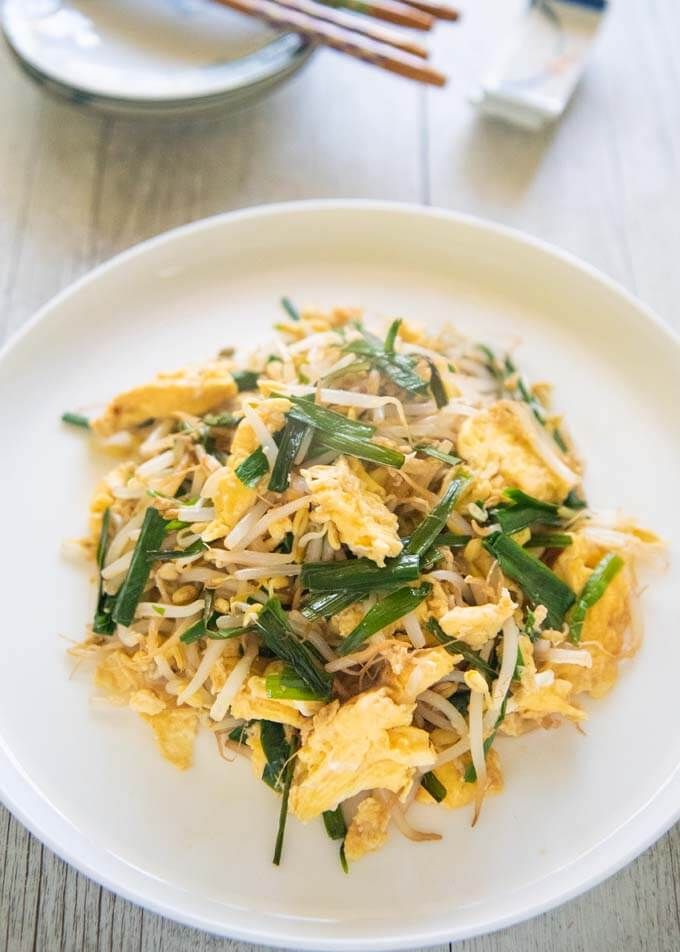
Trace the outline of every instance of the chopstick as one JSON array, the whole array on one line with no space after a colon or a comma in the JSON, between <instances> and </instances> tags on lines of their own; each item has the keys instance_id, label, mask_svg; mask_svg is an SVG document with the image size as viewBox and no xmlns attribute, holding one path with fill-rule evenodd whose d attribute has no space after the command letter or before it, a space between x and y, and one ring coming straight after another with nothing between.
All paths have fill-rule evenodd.
<instances>
[{"instance_id":1,"label":"chopstick","mask_svg":"<svg viewBox=\"0 0 680 952\"><path fill-rule=\"evenodd\" d=\"M430 30L434 22L434 17L423 9L416 9L419 4L395 0L319 0L324 4L333 7L343 7L357 13L368 16L398 25L421 30Z\"/></svg>"},{"instance_id":2,"label":"chopstick","mask_svg":"<svg viewBox=\"0 0 680 952\"><path fill-rule=\"evenodd\" d=\"M446 82L446 77L416 56L402 51L385 43L366 38L355 32L268 0L215 0L220 4L263 20L275 26L292 29L308 36L320 43L353 57L386 70L428 85L443 86Z\"/></svg>"},{"instance_id":3,"label":"chopstick","mask_svg":"<svg viewBox=\"0 0 680 952\"><path fill-rule=\"evenodd\" d=\"M385 44L424 59L428 58L428 52L426 48L410 38L395 31L372 25L366 22L363 18L334 10L325 5L323 0L274 0L280 5L290 9L328 22L368 37L376 42Z\"/></svg>"},{"instance_id":4,"label":"chopstick","mask_svg":"<svg viewBox=\"0 0 680 952\"><path fill-rule=\"evenodd\" d=\"M411 6L429 14L435 18L444 20L455 21L460 18L460 12L456 9L444 4L437 3L430 0L407 0Z\"/></svg>"}]
</instances>

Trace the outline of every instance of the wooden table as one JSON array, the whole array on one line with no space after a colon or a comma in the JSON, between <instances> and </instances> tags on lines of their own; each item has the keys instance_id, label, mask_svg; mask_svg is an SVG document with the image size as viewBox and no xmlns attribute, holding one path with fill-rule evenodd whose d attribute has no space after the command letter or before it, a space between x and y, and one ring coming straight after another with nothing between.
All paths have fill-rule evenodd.
<instances>
[{"instance_id":1,"label":"wooden table","mask_svg":"<svg viewBox=\"0 0 680 952\"><path fill-rule=\"evenodd\" d=\"M466 98L523 0L468 0L462 25L437 29L435 62L447 68L452 80L445 91L425 91L330 53L318 54L304 72L266 102L231 117L144 123L101 118L48 99L18 73L6 52L0 52L0 341L15 330L49 297L92 266L139 241L180 224L229 209L280 200L343 196L402 200L454 208L512 225L569 249L624 284L680 328L676 307L680 292L680 5L676 0L616 0L589 71L567 115L556 128L535 135L477 118ZM0 807L0 950L224 950L244 952L251 948L177 926L115 897L65 865ZM458 946L476 952L674 951L680 947L680 826L629 867L588 894L531 922Z\"/></svg>"}]
</instances>

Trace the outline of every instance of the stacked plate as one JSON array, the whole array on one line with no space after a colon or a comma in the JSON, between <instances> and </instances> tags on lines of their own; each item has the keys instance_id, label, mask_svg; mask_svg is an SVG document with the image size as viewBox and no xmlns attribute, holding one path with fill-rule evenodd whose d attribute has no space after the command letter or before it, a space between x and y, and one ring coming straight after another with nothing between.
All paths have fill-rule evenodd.
<instances>
[{"instance_id":1,"label":"stacked plate","mask_svg":"<svg viewBox=\"0 0 680 952\"><path fill-rule=\"evenodd\" d=\"M9 47L24 70L38 83L74 102L109 112L146 115L188 113L217 107L225 109L254 100L298 70L314 50L312 44L299 34L276 32L264 24L206 0L78 0L7 0L2 13L2 28Z\"/></svg>"}]
</instances>

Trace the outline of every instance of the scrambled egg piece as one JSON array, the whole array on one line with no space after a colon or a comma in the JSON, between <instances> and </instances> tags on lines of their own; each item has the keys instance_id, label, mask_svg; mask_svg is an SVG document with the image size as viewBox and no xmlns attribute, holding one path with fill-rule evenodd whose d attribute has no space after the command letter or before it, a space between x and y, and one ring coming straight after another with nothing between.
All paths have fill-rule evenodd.
<instances>
[{"instance_id":1,"label":"scrambled egg piece","mask_svg":"<svg viewBox=\"0 0 680 952\"><path fill-rule=\"evenodd\" d=\"M151 726L154 732L158 746L162 755L176 767L181 770L186 769L192 765L194 741L198 726L198 716L195 711L184 708L169 708L155 715L142 714L142 716Z\"/></svg>"},{"instance_id":2,"label":"scrambled egg piece","mask_svg":"<svg viewBox=\"0 0 680 952\"><path fill-rule=\"evenodd\" d=\"M111 702L117 704L128 704L133 695L145 687L146 678L139 662L122 650L118 649L106 655L96 668L94 679L95 686L104 691Z\"/></svg>"},{"instance_id":3,"label":"scrambled egg piece","mask_svg":"<svg viewBox=\"0 0 680 952\"><path fill-rule=\"evenodd\" d=\"M502 399L487 409L467 418L461 426L457 446L458 453L474 468L488 474L499 473L507 484L545 501L560 503L580 479L568 466L555 444L554 449L555 465L551 466L535 447L539 440L544 440L546 435L542 432L530 411L525 405Z\"/></svg>"},{"instance_id":4,"label":"scrambled egg piece","mask_svg":"<svg viewBox=\"0 0 680 952\"><path fill-rule=\"evenodd\" d=\"M389 837L387 832L390 821L390 811L384 803L376 798L369 796L360 803L353 819L348 828L345 840L345 853L347 860L351 862L360 858L368 852L375 851L381 848Z\"/></svg>"},{"instance_id":5,"label":"scrambled egg piece","mask_svg":"<svg viewBox=\"0 0 680 952\"><path fill-rule=\"evenodd\" d=\"M208 526L202 535L204 541L211 541L226 536L257 501L258 487L250 487L243 484L235 472L238 467L260 444L251 425L244 419L239 424L234 434L229 458L217 485L213 499L216 517ZM290 405L289 401L279 398L260 402L254 409L272 433L282 429L285 423L284 414ZM268 481L268 473L263 479Z\"/></svg>"},{"instance_id":6,"label":"scrambled egg piece","mask_svg":"<svg viewBox=\"0 0 680 952\"><path fill-rule=\"evenodd\" d=\"M457 663L462 660L462 656L450 654L443 646L424 649L414 652L410 651L410 646L394 643L385 652L385 656L391 667L391 672L384 682L389 689L394 699L400 703L407 703L413 700L452 671Z\"/></svg>"},{"instance_id":7,"label":"scrambled egg piece","mask_svg":"<svg viewBox=\"0 0 680 952\"><path fill-rule=\"evenodd\" d=\"M333 524L337 533L338 538L358 556L366 556L379 565L384 565L386 557L398 555L402 548L397 516L388 510L377 492L367 489L361 479L353 473L346 459L341 456L335 464L315 466L301 472L313 496L314 515L317 521Z\"/></svg>"},{"instance_id":8,"label":"scrambled egg piece","mask_svg":"<svg viewBox=\"0 0 680 952\"><path fill-rule=\"evenodd\" d=\"M477 793L477 781L469 782L465 781L465 772L471 761L470 754L465 754L459 758L436 768L433 773L446 789L446 796L439 804L450 809L455 809L466 806L475 801ZM500 766L500 760L495 750L489 749L486 759L487 769L487 782L486 793L497 793L503 790L503 781ZM428 792L421 785L416 796L418 802L432 804L436 802Z\"/></svg>"},{"instance_id":9,"label":"scrambled egg piece","mask_svg":"<svg viewBox=\"0 0 680 952\"><path fill-rule=\"evenodd\" d=\"M137 387L118 395L107 407L103 414L92 422L92 428L101 436L107 436L140 423L150 418L168 417L179 410L199 416L234 396L237 392L237 387L229 370L227 362L218 360L196 368L186 368L171 372L161 372L145 385Z\"/></svg>"},{"instance_id":10,"label":"scrambled egg piece","mask_svg":"<svg viewBox=\"0 0 680 952\"><path fill-rule=\"evenodd\" d=\"M586 691L593 697L603 697L611 688L617 679L618 661L624 654L625 634L631 623L631 599L633 584L631 572L627 566L611 581L600 599L587 612L582 630L580 647L589 652L592 658L592 668L587 668L575 665L551 664L557 674L573 684L575 693ZM605 550L590 540L576 534L571 545L556 559L554 572L576 592L581 591L593 569L604 555Z\"/></svg>"},{"instance_id":11,"label":"scrambled egg piece","mask_svg":"<svg viewBox=\"0 0 680 952\"><path fill-rule=\"evenodd\" d=\"M500 731L510 736L516 736L536 726L547 728L555 726L562 717L577 723L587 718L585 712L570 702L575 691L571 682L557 677L551 684L540 686L536 685L536 667L533 656L533 645L528 637L520 635L519 644L523 664L520 670L520 678L519 687L512 686L512 701L517 711L508 714L499 727Z\"/></svg>"},{"instance_id":12,"label":"scrambled egg piece","mask_svg":"<svg viewBox=\"0 0 680 952\"><path fill-rule=\"evenodd\" d=\"M303 707L311 712L316 713L323 706L322 702L303 702L288 700L271 699L267 697L265 677L254 675L249 677L234 698L230 707L231 715L239 719L250 720L263 719L300 728L308 724L308 716L299 709Z\"/></svg>"},{"instance_id":13,"label":"scrambled egg piece","mask_svg":"<svg viewBox=\"0 0 680 952\"><path fill-rule=\"evenodd\" d=\"M503 589L498 603L475 606L457 606L447 612L439 619L439 623L444 632L453 638L463 641L477 651L481 649L489 639L495 636L506 621L511 618L517 606L513 601L507 589Z\"/></svg>"},{"instance_id":14,"label":"scrambled egg piece","mask_svg":"<svg viewBox=\"0 0 680 952\"><path fill-rule=\"evenodd\" d=\"M410 726L414 709L414 704L397 704L386 687L369 690L354 697L341 706L337 700L327 705L317 714L296 758L296 768L290 792L290 811L305 822L337 807L338 803L364 790L378 788L388 789L401 797L405 796L412 783L416 768L431 766L435 756L426 732Z\"/></svg>"}]
</instances>

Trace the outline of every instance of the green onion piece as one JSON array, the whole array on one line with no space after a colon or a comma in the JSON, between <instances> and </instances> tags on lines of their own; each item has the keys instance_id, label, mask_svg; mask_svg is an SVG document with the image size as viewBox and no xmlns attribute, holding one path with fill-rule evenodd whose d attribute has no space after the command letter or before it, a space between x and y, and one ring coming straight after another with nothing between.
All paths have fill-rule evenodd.
<instances>
[{"instance_id":1,"label":"green onion piece","mask_svg":"<svg viewBox=\"0 0 680 952\"><path fill-rule=\"evenodd\" d=\"M247 634L254 634L258 633L255 626L250 625L224 629L213 627L207 627L205 631L205 637L211 640L229 640ZM210 626L214 625L214 616L210 621Z\"/></svg>"},{"instance_id":2,"label":"green onion piece","mask_svg":"<svg viewBox=\"0 0 680 952\"><path fill-rule=\"evenodd\" d=\"M470 540L472 536L463 535L447 532L440 534L435 541L437 545L442 545L454 548L463 548Z\"/></svg>"},{"instance_id":3,"label":"green onion piece","mask_svg":"<svg viewBox=\"0 0 680 952\"><path fill-rule=\"evenodd\" d=\"M297 734L295 734L290 744L290 755L284 771L282 796L277 834L273 859L273 863L278 866L280 864L282 852L288 808L289 795L294 773L294 756L297 750L298 740Z\"/></svg>"},{"instance_id":4,"label":"green onion piece","mask_svg":"<svg viewBox=\"0 0 680 952\"><path fill-rule=\"evenodd\" d=\"M292 466L308 431L308 426L294 419L287 422L282 434L276 461L274 465L268 487L269 491L283 492L288 488Z\"/></svg>"},{"instance_id":5,"label":"green onion piece","mask_svg":"<svg viewBox=\"0 0 680 952\"><path fill-rule=\"evenodd\" d=\"M568 508L580 510L581 509L587 508L587 501L580 497L576 489L572 489L565 499L563 505Z\"/></svg>"},{"instance_id":6,"label":"green onion piece","mask_svg":"<svg viewBox=\"0 0 680 952\"><path fill-rule=\"evenodd\" d=\"M567 585L563 582L543 563L536 559L527 552L510 537L502 533L497 533L484 539L484 546L498 561L503 572L518 583L531 603L534 605L543 604L547 610L547 619L549 627L559 630L562 626L567 611L575 601L575 595Z\"/></svg>"},{"instance_id":7,"label":"green onion piece","mask_svg":"<svg viewBox=\"0 0 680 952\"><path fill-rule=\"evenodd\" d=\"M446 788L432 771L428 771L421 779L421 786L430 794L437 803L441 802L446 798L447 792Z\"/></svg>"},{"instance_id":8,"label":"green onion piece","mask_svg":"<svg viewBox=\"0 0 680 952\"><path fill-rule=\"evenodd\" d=\"M158 551L166 533L166 522L155 508L151 507L146 510L140 533L136 543L129 569L117 596L112 616L115 623L129 626L133 621L137 605L148 580L151 564L148 553Z\"/></svg>"},{"instance_id":9,"label":"green onion piece","mask_svg":"<svg viewBox=\"0 0 680 952\"><path fill-rule=\"evenodd\" d=\"M354 651L367 639L385 627L413 611L427 598L431 591L432 586L424 582L419 588L405 587L391 593L374 605L342 643L338 649L339 655L346 655Z\"/></svg>"},{"instance_id":10,"label":"green onion piece","mask_svg":"<svg viewBox=\"0 0 680 952\"><path fill-rule=\"evenodd\" d=\"M101 572L104 567L107 548L110 522L110 509L106 508L102 515L102 521L96 555L96 560L99 580L98 587L97 603L92 626L93 633L103 635L111 635L115 630L115 624L112 618L112 613L115 602L115 597L109 595L104 592Z\"/></svg>"},{"instance_id":11,"label":"green onion piece","mask_svg":"<svg viewBox=\"0 0 680 952\"><path fill-rule=\"evenodd\" d=\"M61 418L62 422L86 429L90 429L90 423L88 418L83 415L68 411L62 414Z\"/></svg>"},{"instance_id":12,"label":"green onion piece","mask_svg":"<svg viewBox=\"0 0 680 952\"><path fill-rule=\"evenodd\" d=\"M500 725L505 718L508 696L507 693L504 699L497 719L492 732L486 739L483 745L485 758L495 739ZM474 783L477 779L477 774L473 763L469 763L464 774L464 781L468 783Z\"/></svg>"},{"instance_id":13,"label":"green onion piece","mask_svg":"<svg viewBox=\"0 0 680 952\"><path fill-rule=\"evenodd\" d=\"M300 578L302 586L312 592L347 593L351 592L360 593L392 587L401 583L416 580L421 572L418 554L403 553L393 559L387 559L384 567L380 567L368 558L353 559L340 562L320 562L303 564Z\"/></svg>"},{"instance_id":14,"label":"green onion piece","mask_svg":"<svg viewBox=\"0 0 680 952\"><path fill-rule=\"evenodd\" d=\"M228 735L228 739L239 744L246 744L247 732L252 722L247 722L234 728Z\"/></svg>"},{"instance_id":15,"label":"green onion piece","mask_svg":"<svg viewBox=\"0 0 680 952\"><path fill-rule=\"evenodd\" d=\"M456 465L460 463L461 459L451 454L445 453L433 447L425 445L420 445L415 447L416 450L436 459L451 465Z\"/></svg>"},{"instance_id":16,"label":"green onion piece","mask_svg":"<svg viewBox=\"0 0 680 952\"><path fill-rule=\"evenodd\" d=\"M461 492L470 480L466 478L452 480L441 498L414 532L405 548L406 552L420 556L432 545L441 532Z\"/></svg>"},{"instance_id":17,"label":"green onion piece","mask_svg":"<svg viewBox=\"0 0 680 952\"><path fill-rule=\"evenodd\" d=\"M343 813L340 805L334 810L324 811L322 815L323 820L326 831L329 837L334 840L344 840L347 832L347 828Z\"/></svg>"},{"instance_id":18,"label":"green onion piece","mask_svg":"<svg viewBox=\"0 0 680 952\"><path fill-rule=\"evenodd\" d=\"M313 620L321 617L325 618L337 614L354 603L362 597L362 593L352 592L341 592L324 592L311 598L302 608L301 612L306 619Z\"/></svg>"},{"instance_id":19,"label":"green onion piece","mask_svg":"<svg viewBox=\"0 0 680 952\"><path fill-rule=\"evenodd\" d=\"M299 322L301 318L298 310L292 302L287 296L283 296L280 301L282 307L293 321Z\"/></svg>"},{"instance_id":20,"label":"green onion piece","mask_svg":"<svg viewBox=\"0 0 680 952\"><path fill-rule=\"evenodd\" d=\"M526 544L526 548L565 548L571 545L573 541L573 537L567 533L532 533L530 540Z\"/></svg>"},{"instance_id":21,"label":"green onion piece","mask_svg":"<svg viewBox=\"0 0 680 952\"><path fill-rule=\"evenodd\" d=\"M205 636L206 627L203 617L187 629L180 637L180 641L185 644L191 644L196 642Z\"/></svg>"},{"instance_id":22,"label":"green onion piece","mask_svg":"<svg viewBox=\"0 0 680 952\"><path fill-rule=\"evenodd\" d=\"M147 556L150 561L166 561L187 558L205 550L208 548L207 544L198 538L185 549L169 550L159 550L147 552Z\"/></svg>"},{"instance_id":23,"label":"green onion piece","mask_svg":"<svg viewBox=\"0 0 680 952\"><path fill-rule=\"evenodd\" d=\"M363 440L370 438L374 432L374 427L358 421L352 420L337 412L315 404L311 399L293 396L289 398L293 407L288 416L311 426L324 433L351 437Z\"/></svg>"},{"instance_id":24,"label":"green onion piece","mask_svg":"<svg viewBox=\"0 0 680 952\"><path fill-rule=\"evenodd\" d=\"M384 344L384 351L388 354L394 354L394 349L395 341L402 323L402 319L398 319L393 321L388 331Z\"/></svg>"},{"instance_id":25,"label":"green onion piece","mask_svg":"<svg viewBox=\"0 0 680 952\"><path fill-rule=\"evenodd\" d=\"M237 476L242 483L251 488L255 487L263 476L269 471L269 464L267 459L261 446L260 446L243 461L235 470Z\"/></svg>"},{"instance_id":26,"label":"green onion piece","mask_svg":"<svg viewBox=\"0 0 680 952\"><path fill-rule=\"evenodd\" d=\"M428 361L431 374L429 386L437 406L440 409L448 405L448 396L440 373L434 362L435 361Z\"/></svg>"},{"instance_id":27,"label":"green onion piece","mask_svg":"<svg viewBox=\"0 0 680 952\"><path fill-rule=\"evenodd\" d=\"M284 781L285 769L291 753L290 746L286 738L284 728L282 724L262 719L260 723L260 739L266 760L262 778L273 790L280 791Z\"/></svg>"},{"instance_id":28,"label":"green onion piece","mask_svg":"<svg viewBox=\"0 0 680 952\"><path fill-rule=\"evenodd\" d=\"M624 560L618 555L614 553L607 553L599 562L593 570L584 586L568 616L570 642L579 643L583 626L588 609L597 603L604 594L608 586L624 567Z\"/></svg>"},{"instance_id":29,"label":"green onion piece","mask_svg":"<svg viewBox=\"0 0 680 952\"><path fill-rule=\"evenodd\" d=\"M272 699L283 700L322 701L326 699L325 695L321 696L310 689L304 680L298 676L294 670L287 666L280 672L266 674L265 685L267 697Z\"/></svg>"},{"instance_id":30,"label":"green onion piece","mask_svg":"<svg viewBox=\"0 0 680 952\"><path fill-rule=\"evenodd\" d=\"M370 358L373 365L399 387L411 393L421 394L430 386L414 370L416 359L409 355L387 352L382 342L376 337L360 327L364 339L360 341L353 341L344 348L345 352L355 353Z\"/></svg>"},{"instance_id":31,"label":"green onion piece","mask_svg":"<svg viewBox=\"0 0 680 952\"><path fill-rule=\"evenodd\" d=\"M519 375L517 382L516 389L519 394L522 401L528 405L537 421L550 433L560 449L566 453L567 448L566 444L561 434L558 429L552 430L547 427L546 412L545 407L536 397L527 384L523 376ZM517 369L514 363L508 355L505 359L505 368L507 377L510 377L517 373Z\"/></svg>"},{"instance_id":32,"label":"green onion piece","mask_svg":"<svg viewBox=\"0 0 680 952\"><path fill-rule=\"evenodd\" d=\"M326 385L333 381L352 374L365 373L370 369L371 365L370 360L358 357L354 362L344 367L341 367L325 375L321 380Z\"/></svg>"},{"instance_id":33,"label":"green onion piece","mask_svg":"<svg viewBox=\"0 0 680 952\"><path fill-rule=\"evenodd\" d=\"M175 519L170 521L166 523L166 532L168 533L180 530L190 525L190 523L180 520Z\"/></svg>"},{"instance_id":34,"label":"green onion piece","mask_svg":"<svg viewBox=\"0 0 680 952\"><path fill-rule=\"evenodd\" d=\"M238 425L240 418L231 413L213 414L209 413L204 415L202 419L207 426L212 427L232 428Z\"/></svg>"},{"instance_id":35,"label":"green onion piece","mask_svg":"<svg viewBox=\"0 0 680 952\"><path fill-rule=\"evenodd\" d=\"M255 390L257 387L258 380L260 375L259 372L248 370L241 370L232 372L232 376L238 388L239 392Z\"/></svg>"},{"instance_id":36,"label":"green onion piece","mask_svg":"<svg viewBox=\"0 0 680 952\"><path fill-rule=\"evenodd\" d=\"M487 359L485 365L487 369L497 382L502 384L504 381L505 375L503 370L499 363L497 358L493 351L486 345L479 343L477 347Z\"/></svg>"},{"instance_id":37,"label":"green onion piece","mask_svg":"<svg viewBox=\"0 0 680 952\"><path fill-rule=\"evenodd\" d=\"M399 469L403 466L405 459L404 455L397 451L372 442L368 440L357 439L338 434L323 433L317 440L317 445L326 449L335 450L340 453L366 461L393 467Z\"/></svg>"},{"instance_id":38,"label":"green onion piece","mask_svg":"<svg viewBox=\"0 0 680 952\"><path fill-rule=\"evenodd\" d=\"M513 534L538 522L547 525L560 525L562 521L558 511L559 507L542 501L525 493L519 489L512 488L505 490L504 495L509 502L494 509L492 513L506 534Z\"/></svg>"},{"instance_id":39,"label":"green onion piece","mask_svg":"<svg viewBox=\"0 0 680 952\"><path fill-rule=\"evenodd\" d=\"M427 623L427 628L441 644L445 646L450 653L456 655L462 655L464 661L471 667L473 667L482 673L488 679L494 679L498 676L498 672L487 662L485 661L464 642L452 638L445 633L436 619L430 618Z\"/></svg>"},{"instance_id":40,"label":"green onion piece","mask_svg":"<svg viewBox=\"0 0 680 952\"><path fill-rule=\"evenodd\" d=\"M349 874L349 867L348 862L346 857L345 844L344 840L340 848L339 852L339 856L341 867L345 874Z\"/></svg>"},{"instance_id":41,"label":"green onion piece","mask_svg":"<svg viewBox=\"0 0 680 952\"><path fill-rule=\"evenodd\" d=\"M309 690L319 697L326 699L330 696L331 677L319 664L309 647L299 640L289 623L286 615L279 601L275 598L270 598L265 604L257 619L255 625L265 644L276 656L290 664L297 674L307 686Z\"/></svg>"}]
</instances>

